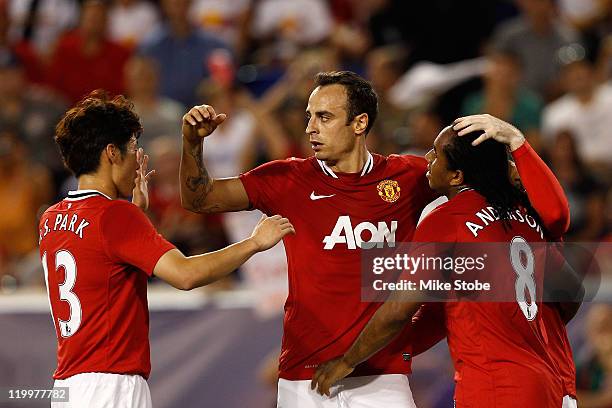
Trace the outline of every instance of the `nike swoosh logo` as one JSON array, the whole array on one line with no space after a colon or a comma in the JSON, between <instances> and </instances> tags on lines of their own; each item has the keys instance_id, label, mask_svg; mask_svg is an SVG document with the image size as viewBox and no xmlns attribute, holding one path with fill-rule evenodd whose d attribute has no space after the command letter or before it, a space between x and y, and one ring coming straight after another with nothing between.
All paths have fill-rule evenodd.
<instances>
[{"instance_id":1,"label":"nike swoosh logo","mask_svg":"<svg viewBox=\"0 0 612 408\"><path fill-rule=\"evenodd\" d=\"M335 194L329 195L316 195L314 191L313 191L310 196L310 199L314 201L317 200L325 198L329 198L335 196Z\"/></svg>"}]
</instances>

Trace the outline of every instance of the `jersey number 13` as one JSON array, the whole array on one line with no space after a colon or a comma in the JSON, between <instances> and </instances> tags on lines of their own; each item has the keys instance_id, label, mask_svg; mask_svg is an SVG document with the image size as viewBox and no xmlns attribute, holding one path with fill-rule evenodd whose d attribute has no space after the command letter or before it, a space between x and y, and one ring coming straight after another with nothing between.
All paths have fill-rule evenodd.
<instances>
[{"instance_id":1,"label":"jersey number 13","mask_svg":"<svg viewBox=\"0 0 612 408\"><path fill-rule=\"evenodd\" d=\"M76 282L77 274L77 265L74 257L68 250L60 250L55 253L54 271L57 272L62 267L65 272L65 279L63 283L59 285L59 292L60 300L68 302L70 310L70 315L67 321L58 318L57 322L61 336L65 338L70 337L76 333L81 325L82 317L82 309L80 301L76 294L72 291ZM47 253L45 252L42 257L42 262L47 290L50 298L48 274ZM51 306L51 314L55 326L55 317Z\"/></svg>"}]
</instances>

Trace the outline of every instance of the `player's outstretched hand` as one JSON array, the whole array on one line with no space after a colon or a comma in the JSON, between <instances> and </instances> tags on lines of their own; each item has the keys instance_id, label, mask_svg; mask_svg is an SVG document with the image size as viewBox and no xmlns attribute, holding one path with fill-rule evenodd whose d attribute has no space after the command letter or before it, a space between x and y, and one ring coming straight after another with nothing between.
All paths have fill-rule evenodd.
<instances>
[{"instance_id":1,"label":"player's outstretched hand","mask_svg":"<svg viewBox=\"0 0 612 408\"><path fill-rule=\"evenodd\" d=\"M212 106L208 105L199 105L192 108L183 116L182 125L182 133L185 140L192 144L197 144L205 137L209 135L227 118L227 114L221 113L217 114Z\"/></svg>"},{"instance_id":2,"label":"player's outstretched hand","mask_svg":"<svg viewBox=\"0 0 612 408\"><path fill-rule=\"evenodd\" d=\"M311 381L311 389L314 390L316 389L319 394L322 395L330 396L330 388L335 385L339 381L349 375L354 369L346 363L342 357L340 357L322 364L318 367Z\"/></svg>"},{"instance_id":3,"label":"player's outstretched hand","mask_svg":"<svg viewBox=\"0 0 612 408\"><path fill-rule=\"evenodd\" d=\"M152 175L155 174L155 169L147 172L148 166L149 156L145 154L142 148L138 148L137 153L137 164L138 162L137 176L135 179L135 185L132 194L132 202L143 210L147 210L149 205L148 188L148 182Z\"/></svg>"},{"instance_id":4,"label":"player's outstretched hand","mask_svg":"<svg viewBox=\"0 0 612 408\"><path fill-rule=\"evenodd\" d=\"M524 135L514 126L498 118L488 114L482 114L457 118L453 123L453 129L458 132L459 137L475 131L481 131L484 133L473 141L472 145L476 146L486 140L492 138L497 141L508 145L511 151L518 149L524 143L525 139Z\"/></svg>"},{"instance_id":5,"label":"player's outstretched hand","mask_svg":"<svg viewBox=\"0 0 612 408\"><path fill-rule=\"evenodd\" d=\"M251 238L256 244L259 251L267 250L275 245L285 236L290 233L296 234L293 226L286 217L285 219L279 215L275 215L270 217L263 215L259 222L255 227L252 233Z\"/></svg>"}]
</instances>

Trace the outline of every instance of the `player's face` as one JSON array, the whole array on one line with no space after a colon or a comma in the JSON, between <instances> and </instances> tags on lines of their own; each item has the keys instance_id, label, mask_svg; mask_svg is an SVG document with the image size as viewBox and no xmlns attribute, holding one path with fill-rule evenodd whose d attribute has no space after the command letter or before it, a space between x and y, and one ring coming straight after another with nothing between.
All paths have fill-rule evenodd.
<instances>
[{"instance_id":1,"label":"player's face","mask_svg":"<svg viewBox=\"0 0 612 408\"><path fill-rule=\"evenodd\" d=\"M334 84L316 88L311 94L309 100L306 112L307 123L306 132L316 159L327 161L335 161L356 148L357 137L351 124L347 124L347 96L343 85Z\"/></svg>"},{"instance_id":2,"label":"player's face","mask_svg":"<svg viewBox=\"0 0 612 408\"><path fill-rule=\"evenodd\" d=\"M138 148L137 143L137 137L133 137L127 144L126 151L122 156L119 162L114 166L113 173L113 180L117 189L118 195L123 198L126 198L130 196L134 187L134 181L137 174L138 164L136 158L136 153Z\"/></svg>"},{"instance_id":3,"label":"player's face","mask_svg":"<svg viewBox=\"0 0 612 408\"><path fill-rule=\"evenodd\" d=\"M425 157L428 162L428 169L426 176L428 179L430 188L442 194L447 194L451 187L450 183L453 173L448 170L448 166L447 159L443 150L443 146L448 142L450 132L446 132L447 128L440 132L434 141L433 148L426 153Z\"/></svg>"}]
</instances>

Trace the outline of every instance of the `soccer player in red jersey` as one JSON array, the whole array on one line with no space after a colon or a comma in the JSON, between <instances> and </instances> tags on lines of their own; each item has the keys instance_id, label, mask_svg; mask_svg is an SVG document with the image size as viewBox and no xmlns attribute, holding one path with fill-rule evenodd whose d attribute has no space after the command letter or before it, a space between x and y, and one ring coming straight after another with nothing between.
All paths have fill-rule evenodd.
<instances>
[{"instance_id":1,"label":"soccer player in red jersey","mask_svg":"<svg viewBox=\"0 0 612 408\"><path fill-rule=\"evenodd\" d=\"M528 276L530 260L533 268L541 268L542 252L535 254L530 244L544 242L544 231L526 195L508 178L507 147L476 132L482 128L465 126L467 135L460 136L449 126L436 137L432 151L427 152L429 185L435 190L447 196L450 200L432 211L418 227L414 237L414 242L461 243L508 243L509 250L503 250L505 258L495 258L495 274L501 282L507 275L515 302L450 301L444 304L448 343L455 368L455 406L460 407L518 407L559 408L573 404L571 387L566 380L564 364L568 361L565 330L558 311L536 301L534 269ZM394 293L376 313L355 342L344 355L320 366L311 383L320 393L330 395L330 388L395 337L421 304L406 292L399 294ZM491 219L477 215L496 213ZM530 299L526 300L524 293L529 287ZM454 247L453 252L456 257L461 249ZM479 147L471 145L478 138ZM521 251L528 265L523 265Z\"/></svg>"},{"instance_id":2,"label":"soccer player in red jersey","mask_svg":"<svg viewBox=\"0 0 612 408\"><path fill-rule=\"evenodd\" d=\"M146 381L151 370L148 334L147 278L153 274L179 289L187 290L208 284L229 274L257 252L270 248L293 229L288 220L279 216L262 219L250 238L218 251L201 255L186 257L157 232L138 205L119 199L133 195L135 203L143 208L147 208L147 156L136 146L141 126L131 104L121 96L110 99L102 92L93 92L68 111L57 126L55 139L60 148L64 163L78 179L78 191L70 192L67 198L52 206L42 215L39 227L40 252L58 344L55 387L68 387L68 402L51 403L55 407L151 407L151 397Z\"/></svg>"},{"instance_id":3,"label":"soccer player in red jersey","mask_svg":"<svg viewBox=\"0 0 612 408\"><path fill-rule=\"evenodd\" d=\"M391 155L387 157L371 153L366 149L366 136L377 116L377 96L368 82L351 72L319 73L306 110L308 122L306 129L314 154L313 158L272 161L237 177L225 179L211 179L202 159L203 139L227 118L209 105L195 106L183 117L183 151L181 163L181 198L184 207L195 212L241 211L256 208L268 214L283 210L296 227L296 235L284 238L289 274L289 294L285 305L284 328L279 367L278 407L324 407L330 402L309 389L310 379L319 364L344 353L381 304L361 302L361 250L376 247L394 247L397 242L411 242L421 210L440 193L430 190L426 176L427 162L424 158L410 155ZM349 398L353 404L369 404L376 397L376 405L410 407L414 405L406 374L410 372L410 361L413 343L431 344L440 339L415 339L408 324L400 336L354 371L353 377L345 380L346 386L335 402ZM558 182L529 146L515 146L513 154L529 192L546 193L533 201L549 228L565 229L567 221L567 203ZM441 324L438 318L428 319L426 310L420 316L417 336L438 335L444 331L424 327ZM509 125L499 120L497 135L515 134Z\"/></svg>"}]
</instances>

